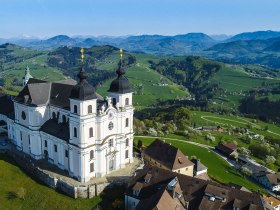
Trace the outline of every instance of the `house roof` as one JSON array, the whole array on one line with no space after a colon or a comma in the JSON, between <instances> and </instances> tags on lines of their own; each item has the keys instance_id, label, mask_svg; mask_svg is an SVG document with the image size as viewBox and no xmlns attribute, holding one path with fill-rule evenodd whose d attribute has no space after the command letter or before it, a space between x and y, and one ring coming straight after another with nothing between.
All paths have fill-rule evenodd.
<instances>
[{"instance_id":1,"label":"house roof","mask_svg":"<svg viewBox=\"0 0 280 210\"><path fill-rule=\"evenodd\" d=\"M135 197L141 201L148 199L160 192L161 193L168 185L174 178L177 178L185 201L189 202L189 206L188 210L197 210L199 206L201 210L222 209L232 209L234 201L238 205L240 210L255 210L253 209L260 210L264 208L261 201L260 195L256 193L252 193L243 191L226 186L199 179L170 171L150 166L145 166L144 169L138 172L135 177L129 184L126 193L126 195L134 197L132 189L137 182L143 183L143 186L138 197ZM209 193L213 196L225 198L222 203L218 198L214 201L209 200ZM148 172L152 177L149 183L144 183L144 178ZM144 209L154 209L152 208L141 208ZM158 200L160 202L164 202L159 199Z\"/></svg>"},{"instance_id":2,"label":"house roof","mask_svg":"<svg viewBox=\"0 0 280 210\"><path fill-rule=\"evenodd\" d=\"M73 89L77 87L76 81L72 80L65 80L53 82L49 82L32 78L30 78L27 84L14 99L17 102L26 104L32 106L37 106L50 104L64 109L70 109L70 102L71 94L73 93ZM100 101L104 98L98 94L94 93L96 98Z\"/></svg>"},{"instance_id":3,"label":"house roof","mask_svg":"<svg viewBox=\"0 0 280 210\"><path fill-rule=\"evenodd\" d=\"M269 196L263 195L263 199L265 200L267 206L276 207L276 206L280 206L280 200L279 200L272 196Z\"/></svg>"},{"instance_id":4,"label":"house roof","mask_svg":"<svg viewBox=\"0 0 280 210\"><path fill-rule=\"evenodd\" d=\"M163 210L170 209L183 210L185 209L182 205L177 199L173 199L166 189L162 189L157 192L149 198L142 200L139 202L136 209L139 210L150 209Z\"/></svg>"},{"instance_id":5,"label":"house roof","mask_svg":"<svg viewBox=\"0 0 280 210\"><path fill-rule=\"evenodd\" d=\"M198 160L196 159L191 159L191 161L196 165L194 167L195 171L199 172L202 171L209 169Z\"/></svg>"},{"instance_id":6,"label":"house roof","mask_svg":"<svg viewBox=\"0 0 280 210\"><path fill-rule=\"evenodd\" d=\"M67 142L69 142L70 137L70 133L69 126L67 123L58 123L56 119L50 119L44 123L41 128L40 131L42 131L53 136L54 136Z\"/></svg>"},{"instance_id":7,"label":"house roof","mask_svg":"<svg viewBox=\"0 0 280 210\"><path fill-rule=\"evenodd\" d=\"M14 107L12 99L12 96L6 94L0 93L0 114L6 115L7 116L12 113L14 112Z\"/></svg>"},{"instance_id":8,"label":"house roof","mask_svg":"<svg viewBox=\"0 0 280 210\"><path fill-rule=\"evenodd\" d=\"M265 167L261 165L255 163L249 162L245 164L244 163L243 167L247 168L252 171L252 175L257 176L263 176L270 173L268 169Z\"/></svg>"},{"instance_id":9,"label":"house roof","mask_svg":"<svg viewBox=\"0 0 280 210\"><path fill-rule=\"evenodd\" d=\"M269 181L272 185L280 185L280 172L276 172L278 173L270 174L266 174L266 176Z\"/></svg>"},{"instance_id":10,"label":"house roof","mask_svg":"<svg viewBox=\"0 0 280 210\"><path fill-rule=\"evenodd\" d=\"M146 156L147 155L158 162L166 167L171 170L176 170L181 168L190 166L194 165L194 163L187 159L185 155L177 148L173 146L172 145L159 140L156 140L146 148L143 152Z\"/></svg>"},{"instance_id":11,"label":"house roof","mask_svg":"<svg viewBox=\"0 0 280 210\"><path fill-rule=\"evenodd\" d=\"M232 154L237 148L237 146L233 143L227 143L223 144L218 144L220 145L216 146L216 149L228 155Z\"/></svg>"}]
</instances>

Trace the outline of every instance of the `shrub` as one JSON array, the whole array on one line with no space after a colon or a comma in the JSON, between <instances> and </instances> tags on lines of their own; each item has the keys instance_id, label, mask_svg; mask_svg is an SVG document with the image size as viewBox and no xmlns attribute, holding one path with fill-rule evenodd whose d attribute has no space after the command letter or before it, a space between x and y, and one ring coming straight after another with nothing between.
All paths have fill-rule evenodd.
<instances>
[{"instance_id":1,"label":"shrub","mask_svg":"<svg viewBox=\"0 0 280 210\"><path fill-rule=\"evenodd\" d=\"M26 190L22 187L21 187L17 190L16 195L17 197L23 200L25 200Z\"/></svg>"}]
</instances>

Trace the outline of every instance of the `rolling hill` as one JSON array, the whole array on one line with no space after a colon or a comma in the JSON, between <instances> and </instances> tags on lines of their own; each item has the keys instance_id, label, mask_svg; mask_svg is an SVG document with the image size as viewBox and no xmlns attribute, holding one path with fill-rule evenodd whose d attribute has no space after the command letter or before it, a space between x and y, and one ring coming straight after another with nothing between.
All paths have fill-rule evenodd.
<instances>
[{"instance_id":1,"label":"rolling hill","mask_svg":"<svg viewBox=\"0 0 280 210\"><path fill-rule=\"evenodd\" d=\"M201 53L201 55L211 58L219 60L224 62L238 64L256 64L263 65L274 68L280 68L280 37L276 38L261 40L248 40L236 41L224 43L220 43L213 46Z\"/></svg>"},{"instance_id":2,"label":"rolling hill","mask_svg":"<svg viewBox=\"0 0 280 210\"><path fill-rule=\"evenodd\" d=\"M241 33L234 36L226 40L226 42L230 42L244 40L264 40L274 38L280 37L280 32L276 31L272 31L268 30L269 31L263 31L247 32Z\"/></svg>"},{"instance_id":3,"label":"rolling hill","mask_svg":"<svg viewBox=\"0 0 280 210\"><path fill-rule=\"evenodd\" d=\"M76 47L60 47L51 51L42 51L25 48L16 45L8 44L0 45L0 54L6 56L1 56L0 65L2 68L0 71L0 85L4 85L4 91L15 95L22 87L22 78L24 74L26 66L30 66L31 75L36 78L50 81L67 79L71 78L75 78L78 71L81 65L80 60L80 48ZM188 90L174 83L162 75L154 71L149 68L149 60L155 61L160 58L150 55L134 54L124 51L123 63L125 67L127 75L131 82L135 97L135 104L137 109L156 105L160 101L169 100L173 100L181 98L185 98L189 96ZM113 78L117 77L115 71L118 65L119 59L119 48L106 45L107 46L97 46L85 49L85 68L89 76L88 81L92 84L97 87L97 92L105 95ZM165 85L160 85L164 82Z\"/></svg>"}]
</instances>

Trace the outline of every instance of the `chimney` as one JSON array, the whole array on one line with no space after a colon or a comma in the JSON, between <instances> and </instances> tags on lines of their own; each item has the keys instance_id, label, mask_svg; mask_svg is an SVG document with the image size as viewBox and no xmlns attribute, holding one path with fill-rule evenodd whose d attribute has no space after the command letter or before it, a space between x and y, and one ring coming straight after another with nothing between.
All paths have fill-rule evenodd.
<instances>
[{"instance_id":1,"label":"chimney","mask_svg":"<svg viewBox=\"0 0 280 210\"><path fill-rule=\"evenodd\" d=\"M186 200L186 206L185 204L186 210L190 209L189 208L189 202L190 201Z\"/></svg>"}]
</instances>

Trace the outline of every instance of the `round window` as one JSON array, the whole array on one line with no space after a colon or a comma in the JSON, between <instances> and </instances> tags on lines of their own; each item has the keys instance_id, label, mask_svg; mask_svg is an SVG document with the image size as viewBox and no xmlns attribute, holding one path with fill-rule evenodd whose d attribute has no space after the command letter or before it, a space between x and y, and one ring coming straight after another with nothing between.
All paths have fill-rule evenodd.
<instances>
[{"instance_id":1,"label":"round window","mask_svg":"<svg viewBox=\"0 0 280 210\"><path fill-rule=\"evenodd\" d=\"M26 115L24 111L23 110L21 116L24 121L26 119Z\"/></svg>"},{"instance_id":2,"label":"round window","mask_svg":"<svg viewBox=\"0 0 280 210\"><path fill-rule=\"evenodd\" d=\"M111 130L113 129L113 123L111 121L108 126L108 129Z\"/></svg>"}]
</instances>

